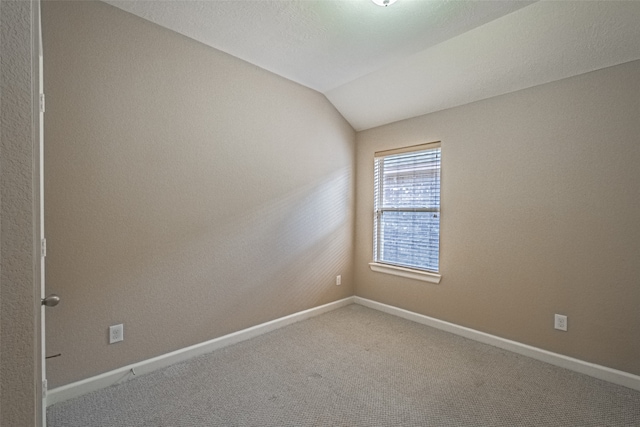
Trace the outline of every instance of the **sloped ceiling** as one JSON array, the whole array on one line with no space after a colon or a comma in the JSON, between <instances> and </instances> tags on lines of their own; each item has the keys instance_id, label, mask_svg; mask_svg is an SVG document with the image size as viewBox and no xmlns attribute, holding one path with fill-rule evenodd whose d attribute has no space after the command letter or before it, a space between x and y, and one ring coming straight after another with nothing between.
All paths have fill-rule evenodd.
<instances>
[{"instance_id":1,"label":"sloped ceiling","mask_svg":"<svg viewBox=\"0 0 640 427\"><path fill-rule=\"evenodd\" d=\"M640 1L553 1L529 2L521 1L401 0L386 9L366 0L261 0L191 1L107 0L108 3L323 93L357 131L502 94L640 58Z\"/></svg>"}]
</instances>

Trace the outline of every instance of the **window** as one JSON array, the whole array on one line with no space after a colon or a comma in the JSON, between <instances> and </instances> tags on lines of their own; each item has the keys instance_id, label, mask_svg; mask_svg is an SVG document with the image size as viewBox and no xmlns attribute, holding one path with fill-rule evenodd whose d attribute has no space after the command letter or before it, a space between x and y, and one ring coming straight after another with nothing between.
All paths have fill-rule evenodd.
<instances>
[{"instance_id":1,"label":"window","mask_svg":"<svg viewBox=\"0 0 640 427\"><path fill-rule=\"evenodd\" d=\"M431 143L407 148L376 153L374 162L374 185L375 189L374 210L374 262L370 264L373 270L435 282L439 282L440 186L440 164L441 154L440 143Z\"/></svg>"}]
</instances>

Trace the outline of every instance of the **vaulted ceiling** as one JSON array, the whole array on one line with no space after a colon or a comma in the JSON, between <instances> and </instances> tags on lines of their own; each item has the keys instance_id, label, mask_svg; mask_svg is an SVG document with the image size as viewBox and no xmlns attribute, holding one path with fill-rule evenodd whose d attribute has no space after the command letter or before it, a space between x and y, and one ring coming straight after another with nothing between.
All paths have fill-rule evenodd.
<instances>
[{"instance_id":1,"label":"vaulted ceiling","mask_svg":"<svg viewBox=\"0 0 640 427\"><path fill-rule=\"evenodd\" d=\"M388 8L380 7L368 0L232 0L188 1L106 0L108 3L323 93L356 130L362 130L634 60L640 59L640 1L539 1L399 0Z\"/></svg>"}]
</instances>

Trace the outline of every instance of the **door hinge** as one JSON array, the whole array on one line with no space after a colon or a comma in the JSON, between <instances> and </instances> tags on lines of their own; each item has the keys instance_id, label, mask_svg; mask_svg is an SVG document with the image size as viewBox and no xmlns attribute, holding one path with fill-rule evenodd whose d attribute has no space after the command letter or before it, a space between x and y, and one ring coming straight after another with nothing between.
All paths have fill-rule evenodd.
<instances>
[{"instance_id":1,"label":"door hinge","mask_svg":"<svg viewBox=\"0 0 640 427\"><path fill-rule=\"evenodd\" d=\"M46 399L47 393L48 382L47 379L44 379L42 382L42 396L43 400L45 397Z\"/></svg>"},{"instance_id":2,"label":"door hinge","mask_svg":"<svg viewBox=\"0 0 640 427\"><path fill-rule=\"evenodd\" d=\"M41 240L41 257L46 257L47 250L46 239L47 238L45 238Z\"/></svg>"},{"instance_id":3,"label":"door hinge","mask_svg":"<svg viewBox=\"0 0 640 427\"><path fill-rule=\"evenodd\" d=\"M40 112L43 113L45 112L45 95L46 94L42 93L40 95Z\"/></svg>"}]
</instances>

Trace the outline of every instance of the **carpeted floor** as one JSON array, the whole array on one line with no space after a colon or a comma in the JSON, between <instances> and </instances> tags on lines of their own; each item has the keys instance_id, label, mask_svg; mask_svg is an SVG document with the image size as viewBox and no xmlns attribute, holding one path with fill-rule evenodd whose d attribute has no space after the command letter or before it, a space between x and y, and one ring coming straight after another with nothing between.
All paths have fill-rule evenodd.
<instances>
[{"instance_id":1,"label":"carpeted floor","mask_svg":"<svg viewBox=\"0 0 640 427\"><path fill-rule=\"evenodd\" d=\"M357 305L351 305L215 352L48 408L48 427L102 427L169 426L173 427L232 426L595 426L640 426L640 392L618 386Z\"/></svg>"}]
</instances>

